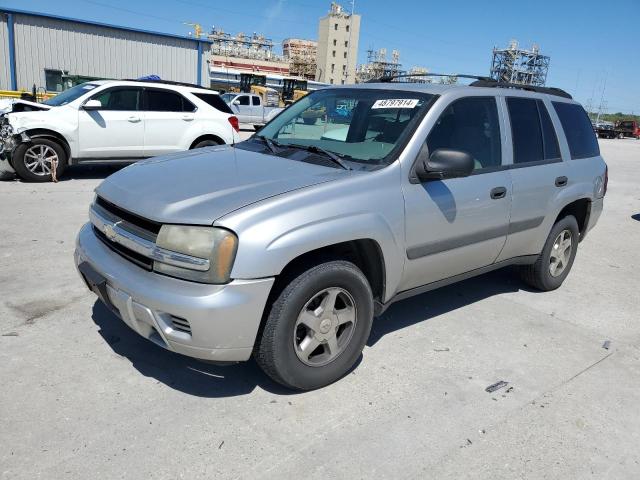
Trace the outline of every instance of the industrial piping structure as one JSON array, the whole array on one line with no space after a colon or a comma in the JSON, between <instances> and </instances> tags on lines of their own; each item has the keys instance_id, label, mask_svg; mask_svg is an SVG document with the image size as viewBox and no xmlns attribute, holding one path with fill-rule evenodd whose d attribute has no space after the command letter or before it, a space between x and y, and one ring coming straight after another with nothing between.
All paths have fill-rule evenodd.
<instances>
[{"instance_id":1,"label":"industrial piping structure","mask_svg":"<svg viewBox=\"0 0 640 480\"><path fill-rule=\"evenodd\" d=\"M551 57L540 54L538 46L534 44L531 50L520 49L516 40L512 40L508 48L502 49L494 47L490 75L496 81L515 84L521 84L539 86L545 86L546 80Z\"/></svg>"}]
</instances>

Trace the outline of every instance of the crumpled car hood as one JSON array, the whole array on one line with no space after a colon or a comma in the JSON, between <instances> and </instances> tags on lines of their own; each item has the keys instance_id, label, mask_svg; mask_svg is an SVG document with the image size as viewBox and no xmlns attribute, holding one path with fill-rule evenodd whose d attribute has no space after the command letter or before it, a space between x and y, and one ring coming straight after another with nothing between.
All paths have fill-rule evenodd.
<instances>
[{"instance_id":1,"label":"crumpled car hood","mask_svg":"<svg viewBox=\"0 0 640 480\"><path fill-rule=\"evenodd\" d=\"M25 100L15 99L0 99L0 114L21 110L20 107L24 107L33 111L43 111L48 110L52 108L51 106L40 103Z\"/></svg>"},{"instance_id":2,"label":"crumpled car hood","mask_svg":"<svg viewBox=\"0 0 640 480\"><path fill-rule=\"evenodd\" d=\"M264 199L302 188L330 181L350 175L350 171L225 146L219 146L172 154L138 162L123 169L107 178L95 191L98 195L121 208L145 218L162 223L211 225L215 220L233 211Z\"/></svg>"}]
</instances>

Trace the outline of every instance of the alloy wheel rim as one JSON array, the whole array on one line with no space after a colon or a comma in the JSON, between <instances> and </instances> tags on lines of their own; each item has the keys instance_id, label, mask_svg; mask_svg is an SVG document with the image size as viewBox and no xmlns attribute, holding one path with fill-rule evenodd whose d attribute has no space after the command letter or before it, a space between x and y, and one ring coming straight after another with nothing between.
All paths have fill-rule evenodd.
<instances>
[{"instance_id":1,"label":"alloy wheel rim","mask_svg":"<svg viewBox=\"0 0 640 480\"><path fill-rule=\"evenodd\" d=\"M554 277L560 276L566 269L570 259L572 251L572 234L570 230L565 229L555 239L551 250L550 257L549 272Z\"/></svg>"},{"instance_id":2,"label":"alloy wheel rim","mask_svg":"<svg viewBox=\"0 0 640 480\"><path fill-rule=\"evenodd\" d=\"M335 360L348 346L355 330L357 315L355 303L351 294L344 289L337 287L331 287L322 290L311 297L302 309L298 317L294 328L293 337L294 349L300 361L309 366L318 367L326 365Z\"/></svg>"},{"instance_id":3,"label":"alloy wheel rim","mask_svg":"<svg viewBox=\"0 0 640 480\"><path fill-rule=\"evenodd\" d=\"M33 145L24 153L24 163L27 169L32 173L39 176L46 176L52 174L52 166L55 161L56 165L58 161L58 156L54 149L47 145Z\"/></svg>"}]
</instances>

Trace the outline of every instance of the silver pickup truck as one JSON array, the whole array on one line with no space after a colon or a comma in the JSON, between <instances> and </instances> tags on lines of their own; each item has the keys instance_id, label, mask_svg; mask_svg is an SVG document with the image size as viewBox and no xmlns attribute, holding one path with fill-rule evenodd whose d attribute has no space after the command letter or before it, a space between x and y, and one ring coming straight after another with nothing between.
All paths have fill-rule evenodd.
<instances>
[{"instance_id":1,"label":"silver pickup truck","mask_svg":"<svg viewBox=\"0 0 640 480\"><path fill-rule=\"evenodd\" d=\"M376 317L393 302L499 268L516 265L526 283L543 292L559 288L571 270L580 243L600 217L607 186L607 169L585 110L562 90L538 88L533 92L486 81L466 86L406 83L370 83L317 90L292 105L250 139L235 145L169 155L140 162L111 175L97 189L89 220L79 233L74 261L89 288L138 334L171 351L209 361L234 363L254 357L268 375L287 387L304 390L321 387L339 379L357 363Z\"/></svg>"},{"instance_id":2,"label":"silver pickup truck","mask_svg":"<svg viewBox=\"0 0 640 480\"><path fill-rule=\"evenodd\" d=\"M249 124L253 125L256 130L259 129L281 112L284 108L273 106L269 106L265 105L260 96L255 94L245 93L236 94L234 93L226 93L221 96L237 117L240 123Z\"/></svg>"}]
</instances>

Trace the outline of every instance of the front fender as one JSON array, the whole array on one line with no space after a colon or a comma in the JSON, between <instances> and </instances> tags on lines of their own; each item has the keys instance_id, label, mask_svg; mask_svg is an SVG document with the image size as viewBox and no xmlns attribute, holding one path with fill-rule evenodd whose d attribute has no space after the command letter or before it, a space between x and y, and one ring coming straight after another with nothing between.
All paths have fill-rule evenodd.
<instances>
[{"instance_id":1,"label":"front fender","mask_svg":"<svg viewBox=\"0 0 640 480\"><path fill-rule=\"evenodd\" d=\"M245 279L277 276L291 261L304 254L327 246L350 241L367 239L375 241L379 246L384 263L385 279L385 297L391 296L399 286L404 266L404 202L398 184L399 165L378 172L361 175L357 178L350 178L329 182L254 204L220 219L214 223L233 230L239 236L239 244L231 278Z\"/></svg>"}]
</instances>

